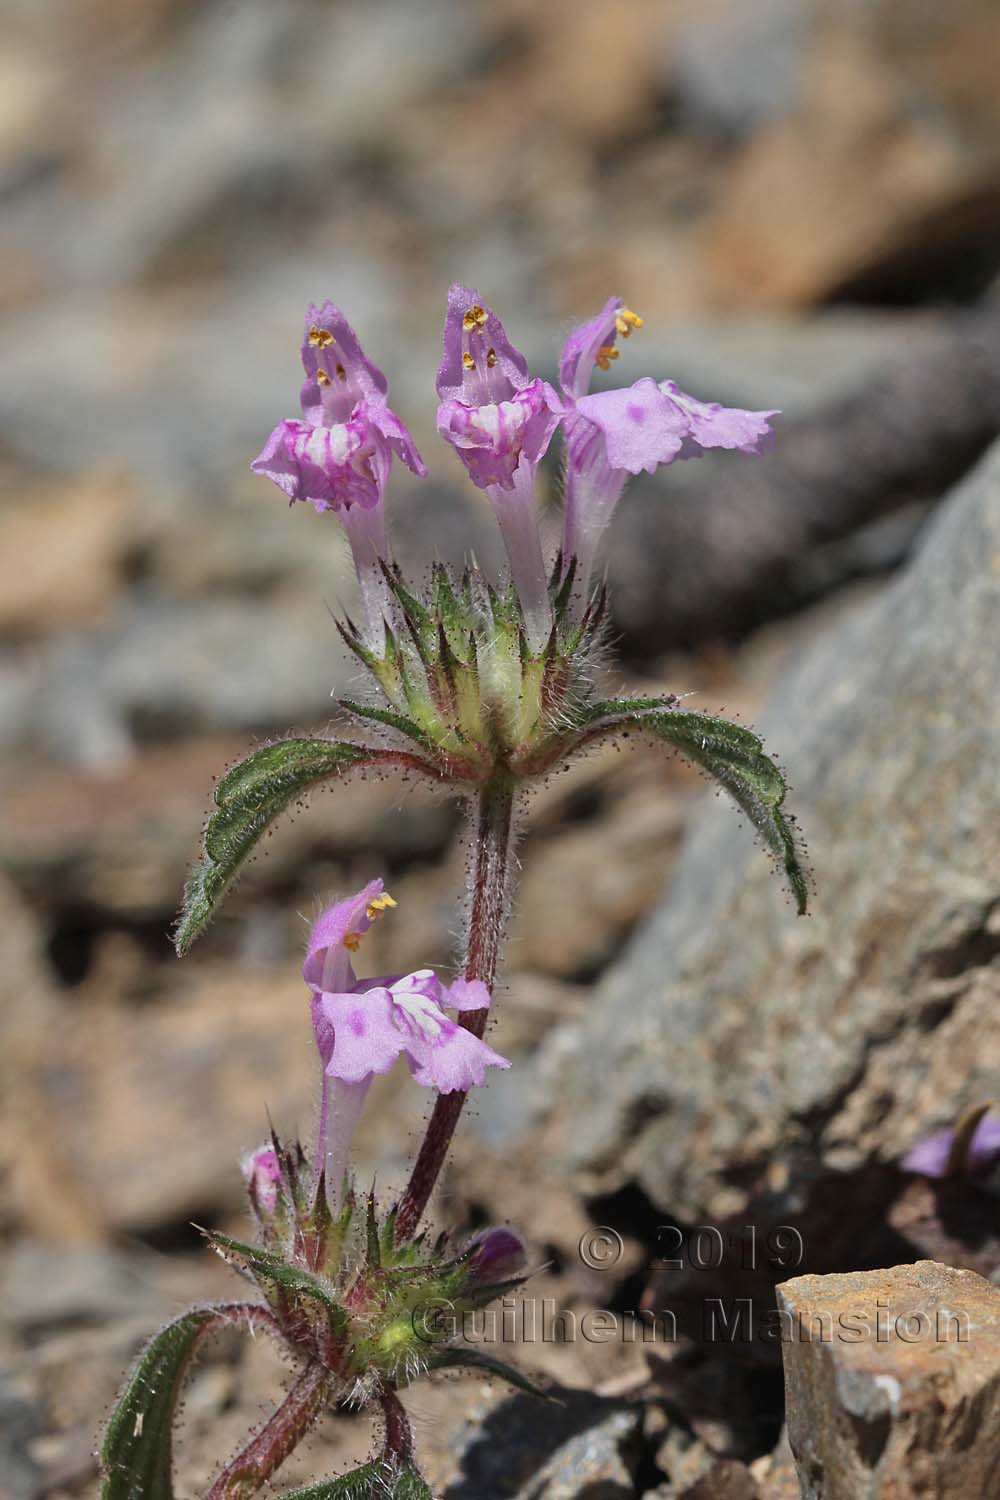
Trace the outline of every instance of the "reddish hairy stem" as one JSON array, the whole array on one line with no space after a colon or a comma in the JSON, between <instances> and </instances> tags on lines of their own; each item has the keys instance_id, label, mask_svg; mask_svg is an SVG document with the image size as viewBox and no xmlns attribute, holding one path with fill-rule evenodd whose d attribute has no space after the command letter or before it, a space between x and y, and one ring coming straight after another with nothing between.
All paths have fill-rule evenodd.
<instances>
[{"instance_id":1,"label":"reddish hairy stem","mask_svg":"<svg viewBox=\"0 0 1000 1500\"><path fill-rule=\"evenodd\" d=\"M222 1326L233 1324L246 1324L253 1333L258 1326L282 1341L284 1337L279 1322L271 1310L262 1304L251 1302L218 1303L211 1308L213 1317L203 1325L202 1337L215 1331Z\"/></svg>"},{"instance_id":2,"label":"reddish hairy stem","mask_svg":"<svg viewBox=\"0 0 1000 1500\"><path fill-rule=\"evenodd\" d=\"M400 1468L412 1459L413 1449L412 1431L405 1409L394 1391L384 1387L380 1395L380 1403L385 1424L384 1459L393 1468Z\"/></svg>"},{"instance_id":3,"label":"reddish hairy stem","mask_svg":"<svg viewBox=\"0 0 1000 1500\"><path fill-rule=\"evenodd\" d=\"M481 980L492 994L505 922L515 788L510 780L497 778L481 789L474 837L472 898L466 946L465 978ZM466 1098L464 1091L438 1095L396 1219L395 1234L398 1243L404 1241L414 1233L438 1178ZM461 1013L460 1024L481 1039L489 1013L486 1009Z\"/></svg>"},{"instance_id":4,"label":"reddish hairy stem","mask_svg":"<svg viewBox=\"0 0 1000 1500\"><path fill-rule=\"evenodd\" d=\"M415 771L436 781L441 781L445 774L441 768L421 757L409 751L382 748L369 750L370 759L368 764L411 770Z\"/></svg>"},{"instance_id":5,"label":"reddish hairy stem","mask_svg":"<svg viewBox=\"0 0 1000 1500\"><path fill-rule=\"evenodd\" d=\"M329 1372L317 1362L312 1362L301 1374L285 1399L261 1430L216 1478L204 1500L246 1500L261 1488L289 1455L318 1416L328 1394L331 1380Z\"/></svg>"}]
</instances>

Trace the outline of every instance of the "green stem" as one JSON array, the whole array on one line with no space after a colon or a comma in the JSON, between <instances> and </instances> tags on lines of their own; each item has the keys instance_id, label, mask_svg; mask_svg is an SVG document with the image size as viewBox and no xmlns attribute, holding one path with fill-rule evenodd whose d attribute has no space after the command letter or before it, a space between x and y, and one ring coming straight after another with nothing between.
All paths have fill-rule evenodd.
<instances>
[{"instance_id":1,"label":"green stem","mask_svg":"<svg viewBox=\"0 0 1000 1500\"><path fill-rule=\"evenodd\" d=\"M472 895L466 944L465 977L482 981L492 994L505 926L514 804L514 783L507 777L498 777L483 787L480 793L472 857ZM464 1091L438 1095L397 1216L395 1232L398 1243L411 1237L423 1214L441 1170L466 1099ZM484 1009L462 1013L460 1023L477 1037L483 1036L489 1012Z\"/></svg>"}]
</instances>

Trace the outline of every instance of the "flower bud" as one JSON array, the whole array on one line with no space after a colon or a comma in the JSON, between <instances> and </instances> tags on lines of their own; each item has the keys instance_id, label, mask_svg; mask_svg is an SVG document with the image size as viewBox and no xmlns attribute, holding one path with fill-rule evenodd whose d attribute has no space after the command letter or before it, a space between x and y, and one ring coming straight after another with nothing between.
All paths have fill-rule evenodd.
<instances>
[{"instance_id":1,"label":"flower bud","mask_svg":"<svg viewBox=\"0 0 1000 1500\"><path fill-rule=\"evenodd\" d=\"M256 1149L243 1160L242 1167L252 1208L257 1218L266 1230L272 1226L279 1228L275 1221L285 1217L286 1197L281 1166L278 1155L271 1144Z\"/></svg>"},{"instance_id":2,"label":"flower bud","mask_svg":"<svg viewBox=\"0 0 1000 1500\"><path fill-rule=\"evenodd\" d=\"M478 1286L489 1286L508 1281L521 1275L526 1265L526 1250L523 1240L514 1230L506 1226L493 1226L475 1233L467 1242L463 1254L467 1262L467 1267Z\"/></svg>"}]
</instances>

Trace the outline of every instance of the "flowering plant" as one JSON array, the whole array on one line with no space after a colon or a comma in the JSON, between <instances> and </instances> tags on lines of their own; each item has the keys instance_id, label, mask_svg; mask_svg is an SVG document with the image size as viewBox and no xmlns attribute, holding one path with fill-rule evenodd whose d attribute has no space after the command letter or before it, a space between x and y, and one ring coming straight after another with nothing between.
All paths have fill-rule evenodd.
<instances>
[{"instance_id":1,"label":"flowering plant","mask_svg":"<svg viewBox=\"0 0 1000 1500\"><path fill-rule=\"evenodd\" d=\"M782 773L750 729L680 707L676 696L601 699L594 678L607 601L605 584L593 578L597 549L629 476L718 448L756 454L769 439L772 413L735 410L695 400L667 379L590 392L592 369L607 370L642 320L616 297L565 341L559 372L561 391L531 373L498 318L474 290L455 286L448 296L436 426L495 510L509 560L510 576L497 587L470 564L459 577L435 563L426 588L407 580L393 559L385 521L385 494L394 457L422 476L426 469L406 427L389 405L387 383L332 302L307 310L300 417L280 421L252 465L289 497L334 514L347 535L360 585L361 618L337 626L371 679L368 697L340 700L346 737L284 738L256 749L219 781L175 937L181 956L203 931L247 856L272 820L311 787L357 770L420 776L449 790L471 808L473 840L462 977L447 983L430 969L359 980L353 964L366 931L395 904L378 879L328 908L312 927L304 968L321 1079L317 1130L309 1152L273 1137L243 1163L257 1237L251 1244L208 1231L208 1243L256 1285L260 1299L192 1309L159 1333L142 1352L108 1425L102 1448L103 1500L172 1500L171 1430L183 1373L203 1338L226 1323L267 1330L292 1352L299 1372L283 1404L211 1484L206 1500L244 1500L264 1485L323 1410L338 1404L377 1407L383 1418L382 1451L365 1468L294 1493L302 1500L427 1497L398 1390L430 1370L477 1364L524 1386L519 1373L455 1341L452 1321L426 1316L427 1308L476 1309L523 1280L527 1252L515 1230L498 1225L457 1244L447 1233L431 1239L424 1217L467 1093L506 1062L484 1040L510 897L512 839L524 788L599 740L637 730L680 751L720 783L748 815L786 876L801 913L808 895ZM401 1058L436 1099L406 1187L388 1207L359 1193L350 1170L350 1146L371 1081ZM539 464L560 427L566 448L563 543L554 559L545 557L534 482Z\"/></svg>"}]
</instances>

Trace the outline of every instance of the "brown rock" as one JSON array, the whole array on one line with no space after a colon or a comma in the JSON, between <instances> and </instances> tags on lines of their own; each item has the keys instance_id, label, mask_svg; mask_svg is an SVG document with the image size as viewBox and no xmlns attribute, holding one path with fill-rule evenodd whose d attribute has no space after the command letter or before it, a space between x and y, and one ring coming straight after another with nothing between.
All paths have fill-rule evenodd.
<instances>
[{"instance_id":1,"label":"brown rock","mask_svg":"<svg viewBox=\"0 0 1000 1500\"><path fill-rule=\"evenodd\" d=\"M758 1484L761 1500L800 1500L801 1492L793 1456L788 1443L787 1430L783 1429L782 1434L774 1451L751 1464L750 1469Z\"/></svg>"},{"instance_id":2,"label":"brown rock","mask_svg":"<svg viewBox=\"0 0 1000 1500\"><path fill-rule=\"evenodd\" d=\"M995 129L980 101L949 116L945 97L954 90L890 46L877 44L859 28L834 23L809 55L797 105L753 136L736 159L717 206L704 225L704 271L706 300L743 305L750 301L770 307L800 306L849 288L920 280L930 268L995 233L1000 200L996 190ZM939 113L933 126L926 114L917 126L909 95L915 87L937 95ZM972 56L984 42L970 31L965 51ZM963 64L959 69L974 96L978 91Z\"/></svg>"},{"instance_id":3,"label":"brown rock","mask_svg":"<svg viewBox=\"0 0 1000 1500\"><path fill-rule=\"evenodd\" d=\"M784 1357L789 1438L805 1500L982 1500L998 1492L1000 1465L1000 1291L979 1276L926 1260L888 1270L795 1278L777 1289Z\"/></svg>"},{"instance_id":4,"label":"brown rock","mask_svg":"<svg viewBox=\"0 0 1000 1500\"><path fill-rule=\"evenodd\" d=\"M0 632L22 634L48 633L56 626L91 622L109 613L121 581L121 566L135 535L130 524L135 500L121 480L100 476L33 498L30 504L15 505L0 519Z\"/></svg>"},{"instance_id":5,"label":"brown rock","mask_svg":"<svg viewBox=\"0 0 1000 1500\"><path fill-rule=\"evenodd\" d=\"M678 1500L759 1500L760 1492L757 1484L749 1469L737 1460L718 1460L692 1484L678 1491Z\"/></svg>"}]
</instances>

